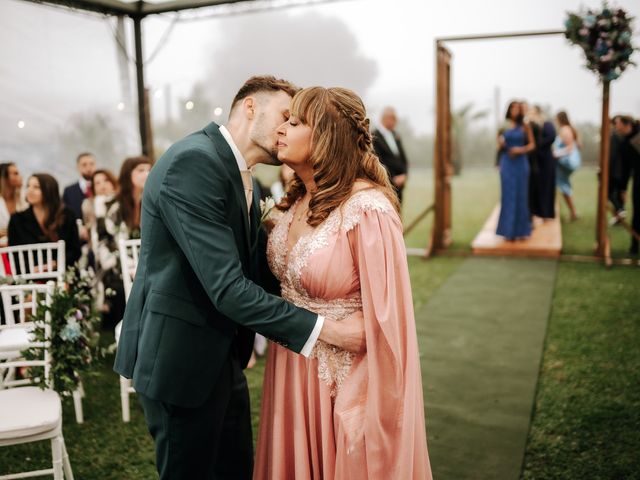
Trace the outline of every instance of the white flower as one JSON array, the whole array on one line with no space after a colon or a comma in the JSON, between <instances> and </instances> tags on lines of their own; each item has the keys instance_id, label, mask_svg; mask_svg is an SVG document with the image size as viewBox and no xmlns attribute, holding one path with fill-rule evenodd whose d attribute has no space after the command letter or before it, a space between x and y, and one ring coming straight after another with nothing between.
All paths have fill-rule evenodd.
<instances>
[{"instance_id":1,"label":"white flower","mask_svg":"<svg viewBox=\"0 0 640 480\"><path fill-rule=\"evenodd\" d=\"M264 200L260 200L261 218L261 222L263 222L268 218L269 214L271 211L275 206L275 200L270 196Z\"/></svg>"}]
</instances>

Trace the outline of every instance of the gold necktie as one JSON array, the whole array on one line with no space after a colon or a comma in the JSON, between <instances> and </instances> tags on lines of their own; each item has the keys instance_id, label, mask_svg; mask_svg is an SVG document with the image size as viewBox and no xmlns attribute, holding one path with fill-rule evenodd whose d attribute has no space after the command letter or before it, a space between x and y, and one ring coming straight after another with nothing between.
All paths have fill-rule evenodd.
<instances>
[{"instance_id":1,"label":"gold necktie","mask_svg":"<svg viewBox=\"0 0 640 480\"><path fill-rule=\"evenodd\" d=\"M247 211L250 213L253 197L253 186L252 175L250 170L242 170L240 171L244 187L246 200L247 204Z\"/></svg>"}]
</instances>

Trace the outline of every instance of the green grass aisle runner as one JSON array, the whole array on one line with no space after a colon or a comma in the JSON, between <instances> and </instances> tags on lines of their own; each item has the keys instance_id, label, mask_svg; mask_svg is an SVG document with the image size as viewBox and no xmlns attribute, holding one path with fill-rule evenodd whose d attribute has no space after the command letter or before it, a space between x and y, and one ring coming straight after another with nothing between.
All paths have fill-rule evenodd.
<instances>
[{"instance_id":1,"label":"green grass aisle runner","mask_svg":"<svg viewBox=\"0 0 640 480\"><path fill-rule=\"evenodd\" d=\"M421 356L430 457L435 480L495 479L510 480L519 478L527 436L556 274L556 262L542 260L470 258L461 265L416 317Z\"/></svg>"}]
</instances>

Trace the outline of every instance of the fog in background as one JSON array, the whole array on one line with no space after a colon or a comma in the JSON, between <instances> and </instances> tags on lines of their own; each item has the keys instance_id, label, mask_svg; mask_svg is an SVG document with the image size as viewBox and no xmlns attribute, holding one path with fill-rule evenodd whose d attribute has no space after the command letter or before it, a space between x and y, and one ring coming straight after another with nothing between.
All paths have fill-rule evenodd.
<instances>
[{"instance_id":1,"label":"fog in background","mask_svg":"<svg viewBox=\"0 0 640 480\"><path fill-rule=\"evenodd\" d=\"M159 153L179 137L213 120L224 122L231 98L249 75L269 73L287 78L300 85L346 86L362 95L374 124L382 107L388 104L396 106L413 166L430 165L433 150L434 100L434 39L442 36L561 29L567 10L578 10L582 4L598 8L600 1L490 1L456 0L436 3L417 0L349 0L255 13L225 14L233 9L208 8L149 17L143 21L146 83L150 90L156 149ZM99 164L117 170L123 158L139 153L131 21L124 20L126 38L116 41L116 19L16 0L0 1L0 160L14 160L25 175L38 170L53 172L65 184L73 178L76 153L87 149L96 152ZM465 164L492 164L495 126L511 98L523 98L546 107L550 113L565 108L580 126L587 143L597 147L597 126L600 116L601 88L595 75L583 68L582 52L561 36L452 43L447 44L453 55L452 78L452 105L462 133L458 149ZM611 110L640 116L640 69L633 68L612 84ZM629 0L613 3L627 9L632 16L640 17L640 2ZM639 25L636 19L634 44L640 46Z\"/></svg>"}]
</instances>

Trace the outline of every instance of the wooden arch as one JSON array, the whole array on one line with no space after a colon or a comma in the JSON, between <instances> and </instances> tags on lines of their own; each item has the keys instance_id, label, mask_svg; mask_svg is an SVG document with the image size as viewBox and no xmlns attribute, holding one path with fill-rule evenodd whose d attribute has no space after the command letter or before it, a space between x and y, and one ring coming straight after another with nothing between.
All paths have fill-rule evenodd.
<instances>
[{"instance_id":1,"label":"wooden arch","mask_svg":"<svg viewBox=\"0 0 640 480\"><path fill-rule=\"evenodd\" d=\"M451 200L451 178L453 174L451 139L451 82L450 75L452 55L445 45L449 42L557 35L563 35L565 31L559 30L447 37L439 38L435 40L436 76L436 125L433 168L434 174L434 218L430 241L425 254L430 256L445 250L450 246L452 237ZM610 247L607 232L606 212L608 201L609 146L610 142L609 115L609 82L605 81L603 85L601 139L599 164L600 168L596 230L596 256L602 259L607 265L611 265Z\"/></svg>"}]
</instances>

